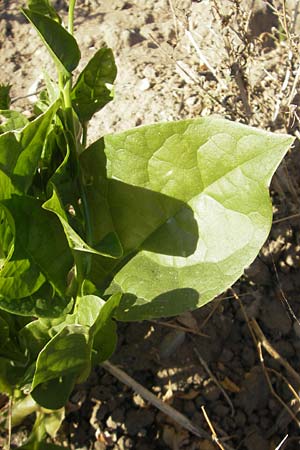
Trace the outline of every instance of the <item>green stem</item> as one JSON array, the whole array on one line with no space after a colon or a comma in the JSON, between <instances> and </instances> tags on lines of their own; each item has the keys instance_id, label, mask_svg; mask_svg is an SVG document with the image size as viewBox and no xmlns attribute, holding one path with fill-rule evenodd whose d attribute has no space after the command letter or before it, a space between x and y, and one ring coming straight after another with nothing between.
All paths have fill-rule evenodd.
<instances>
[{"instance_id":1,"label":"green stem","mask_svg":"<svg viewBox=\"0 0 300 450\"><path fill-rule=\"evenodd\" d=\"M82 125L82 144L83 148L85 148L87 143L87 122L84 122Z\"/></svg>"},{"instance_id":2,"label":"green stem","mask_svg":"<svg viewBox=\"0 0 300 450\"><path fill-rule=\"evenodd\" d=\"M71 35L73 35L74 31L74 12L76 1L77 0L70 0L69 3L68 23L68 30Z\"/></svg>"}]
</instances>

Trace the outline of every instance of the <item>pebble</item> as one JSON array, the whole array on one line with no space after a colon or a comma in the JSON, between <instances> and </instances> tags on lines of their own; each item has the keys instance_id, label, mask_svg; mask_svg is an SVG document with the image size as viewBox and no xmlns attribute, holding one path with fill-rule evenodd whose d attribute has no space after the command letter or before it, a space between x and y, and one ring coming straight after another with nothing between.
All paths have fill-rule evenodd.
<instances>
[{"instance_id":1,"label":"pebble","mask_svg":"<svg viewBox=\"0 0 300 450\"><path fill-rule=\"evenodd\" d=\"M149 409L148 410L144 409L134 410L135 409L130 409L127 413L125 421L125 425L128 433L131 436L137 435L137 433L141 431L142 428L150 426L153 422L155 418L155 415L153 411Z\"/></svg>"},{"instance_id":2,"label":"pebble","mask_svg":"<svg viewBox=\"0 0 300 450\"><path fill-rule=\"evenodd\" d=\"M267 440L263 437L256 428L252 429L254 430L249 432L247 437L245 438L244 443L247 449L248 450L269 450L269 444Z\"/></svg>"},{"instance_id":3,"label":"pebble","mask_svg":"<svg viewBox=\"0 0 300 450\"><path fill-rule=\"evenodd\" d=\"M140 80L139 80L137 84L137 89L138 89L143 92L144 91L148 90L151 86L150 82L148 78L144 78Z\"/></svg>"},{"instance_id":4,"label":"pebble","mask_svg":"<svg viewBox=\"0 0 300 450\"><path fill-rule=\"evenodd\" d=\"M251 370L246 376L242 383L240 393L236 395L238 403L249 416L254 410L264 408L267 404L269 397L269 388L266 381L265 377L260 366L254 366Z\"/></svg>"},{"instance_id":5,"label":"pebble","mask_svg":"<svg viewBox=\"0 0 300 450\"><path fill-rule=\"evenodd\" d=\"M120 450L125 450L133 448L133 440L129 437L125 436L121 436L117 442L117 449Z\"/></svg>"},{"instance_id":6,"label":"pebble","mask_svg":"<svg viewBox=\"0 0 300 450\"><path fill-rule=\"evenodd\" d=\"M278 298L272 298L263 310L263 312L260 318L266 327L267 326L270 330L275 330L283 334L283 335L288 334L292 327L292 323L290 318L286 310Z\"/></svg>"},{"instance_id":7,"label":"pebble","mask_svg":"<svg viewBox=\"0 0 300 450\"><path fill-rule=\"evenodd\" d=\"M281 340L274 344L275 349L277 350L280 355L286 358L290 358L294 356L295 355L295 351L291 343L285 340Z\"/></svg>"},{"instance_id":8,"label":"pebble","mask_svg":"<svg viewBox=\"0 0 300 450\"><path fill-rule=\"evenodd\" d=\"M255 365L256 357L256 353L252 348L248 347L246 347L242 353L241 356L245 367L250 368L254 366Z\"/></svg>"},{"instance_id":9,"label":"pebble","mask_svg":"<svg viewBox=\"0 0 300 450\"><path fill-rule=\"evenodd\" d=\"M217 403L216 403L214 407L216 412L217 416L222 418L228 415L230 410L229 411L229 407L224 405L223 403L219 402Z\"/></svg>"},{"instance_id":10,"label":"pebble","mask_svg":"<svg viewBox=\"0 0 300 450\"><path fill-rule=\"evenodd\" d=\"M272 281L270 272L267 265L258 258L255 259L255 260L245 271L246 276L253 282L258 285L270 285Z\"/></svg>"},{"instance_id":11,"label":"pebble","mask_svg":"<svg viewBox=\"0 0 300 450\"><path fill-rule=\"evenodd\" d=\"M162 359L165 359L170 357L173 353L177 351L180 346L182 345L185 340L186 333L182 331L176 330L174 330L167 334L163 339L159 347L159 354Z\"/></svg>"},{"instance_id":12,"label":"pebble","mask_svg":"<svg viewBox=\"0 0 300 450\"><path fill-rule=\"evenodd\" d=\"M293 325L293 329L297 337L300 338L300 323L296 321L295 321Z\"/></svg>"},{"instance_id":13,"label":"pebble","mask_svg":"<svg viewBox=\"0 0 300 450\"><path fill-rule=\"evenodd\" d=\"M204 387L202 393L203 396L206 400L211 401L215 401L219 399L220 395L220 390L215 384L210 381L209 380L207 384L206 382L206 386L204 381Z\"/></svg>"},{"instance_id":14,"label":"pebble","mask_svg":"<svg viewBox=\"0 0 300 450\"><path fill-rule=\"evenodd\" d=\"M220 361L226 363L231 361L233 357L233 352L229 349L225 347L222 352L219 358Z\"/></svg>"},{"instance_id":15,"label":"pebble","mask_svg":"<svg viewBox=\"0 0 300 450\"><path fill-rule=\"evenodd\" d=\"M245 413L240 410L238 410L235 417L235 422L237 426L237 427L242 428L246 423L247 419Z\"/></svg>"}]
</instances>

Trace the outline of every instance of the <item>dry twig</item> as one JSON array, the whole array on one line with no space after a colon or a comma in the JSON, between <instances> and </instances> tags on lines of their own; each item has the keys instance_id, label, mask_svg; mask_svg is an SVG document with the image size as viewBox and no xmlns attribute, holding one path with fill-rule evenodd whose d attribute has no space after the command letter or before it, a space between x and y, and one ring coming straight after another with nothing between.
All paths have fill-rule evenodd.
<instances>
[{"instance_id":1,"label":"dry twig","mask_svg":"<svg viewBox=\"0 0 300 450\"><path fill-rule=\"evenodd\" d=\"M267 339L263 333L261 329L255 319L252 319L251 324L252 327L258 339L261 343L261 344L269 354L283 366L294 380L295 380L299 388L300 388L300 376L288 362L277 352Z\"/></svg>"},{"instance_id":2,"label":"dry twig","mask_svg":"<svg viewBox=\"0 0 300 450\"><path fill-rule=\"evenodd\" d=\"M102 367L114 376L120 381L132 389L136 392L143 398L161 411L168 416L174 421L197 437L208 439L212 439L210 435L203 429L198 426L196 426L185 416L169 405L165 403L148 390L118 367L114 365L107 361L106 361L101 364ZM223 443L223 450L234 450L227 444Z\"/></svg>"},{"instance_id":3,"label":"dry twig","mask_svg":"<svg viewBox=\"0 0 300 450\"><path fill-rule=\"evenodd\" d=\"M215 384L220 390L227 402L231 410L231 416L233 417L235 413L235 410L231 400L230 399L228 395L220 383L217 379L212 372L196 347L193 348L193 349L201 364L202 365L209 376Z\"/></svg>"},{"instance_id":4,"label":"dry twig","mask_svg":"<svg viewBox=\"0 0 300 450\"><path fill-rule=\"evenodd\" d=\"M272 383L265 365L262 350L262 343L260 340L257 345L258 355L259 353L259 358L265 377L271 393L283 407L288 413L293 420L294 420L298 427L300 427L300 423L299 421L292 410L282 399L277 393L274 389Z\"/></svg>"},{"instance_id":5,"label":"dry twig","mask_svg":"<svg viewBox=\"0 0 300 450\"><path fill-rule=\"evenodd\" d=\"M212 434L212 438L213 442L214 442L218 445L221 450L225 450L223 446L218 438L214 428L206 412L204 405L202 405L201 408L202 411L205 419L210 429Z\"/></svg>"},{"instance_id":6,"label":"dry twig","mask_svg":"<svg viewBox=\"0 0 300 450\"><path fill-rule=\"evenodd\" d=\"M192 328L186 327L169 322L165 322L158 320L149 320L151 323L167 327L175 329L189 333L201 336L206 338L210 338L210 336L204 333L202 333L199 331L193 330Z\"/></svg>"},{"instance_id":7,"label":"dry twig","mask_svg":"<svg viewBox=\"0 0 300 450\"><path fill-rule=\"evenodd\" d=\"M105 361L100 365L106 370L114 376L120 381L132 389L140 395L140 396L153 405L165 414L172 418L173 420L196 436L202 438L209 438L208 434L205 430L195 426L188 418L169 405L165 403L148 390L118 367L114 365L107 361Z\"/></svg>"},{"instance_id":8,"label":"dry twig","mask_svg":"<svg viewBox=\"0 0 300 450\"><path fill-rule=\"evenodd\" d=\"M281 398L274 389L268 373L269 369L265 367L265 365L262 350L262 346L275 359L279 361L287 370L291 374L296 375L296 379L300 381L300 377L289 364L271 345L267 340L259 326L254 318L250 322L244 307L241 301L238 296L232 288L232 290L235 298L239 303L249 329L251 335L256 346L260 362L268 385L271 393L284 408L291 418L296 422L297 426L300 426L300 423L293 411ZM270 435L273 434L274 427L270 430Z\"/></svg>"}]
</instances>

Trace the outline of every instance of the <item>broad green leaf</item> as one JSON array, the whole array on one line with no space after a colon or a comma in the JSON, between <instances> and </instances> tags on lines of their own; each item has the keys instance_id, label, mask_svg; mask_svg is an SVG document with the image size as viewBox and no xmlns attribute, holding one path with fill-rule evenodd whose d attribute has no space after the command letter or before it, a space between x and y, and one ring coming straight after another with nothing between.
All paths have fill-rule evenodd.
<instances>
[{"instance_id":1,"label":"broad green leaf","mask_svg":"<svg viewBox=\"0 0 300 450\"><path fill-rule=\"evenodd\" d=\"M13 391L18 384L23 375L24 371L24 365L17 365L13 358L3 357L0 356L0 392L5 393L9 395L13 395Z\"/></svg>"},{"instance_id":2,"label":"broad green leaf","mask_svg":"<svg viewBox=\"0 0 300 450\"><path fill-rule=\"evenodd\" d=\"M85 371L90 364L89 327L77 324L75 325L68 325L52 339L48 343L39 354L36 365L36 369L33 380L32 386L33 392L32 394L35 399L34 389L39 385L64 376L77 375Z\"/></svg>"},{"instance_id":3,"label":"broad green leaf","mask_svg":"<svg viewBox=\"0 0 300 450\"><path fill-rule=\"evenodd\" d=\"M43 15L47 15L56 20L60 22L60 19L55 9L52 5L49 0L28 0L27 5L29 10L39 13Z\"/></svg>"},{"instance_id":4,"label":"broad green leaf","mask_svg":"<svg viewBox=\"0 0 300 450\"><path fill-rule=\"evenodd\" d=\"M143 198L147 202L147 192L156 192L182 203L169 209L163 222L160 210L150 205L153 217L152 222L159 218L157 228L150 233L146 223L140 227L139 252L123 266L115 276L111 290L125 293L117 317L123 320L139 320L154 317L169 316L204 305L229 287L242 275L244 268L253 261L268 235L272 219L272 208L267 187L274 172L293 141L290 136L273 134L217 118L201 118L186 121L142 127L122 133L105 137L105 150L108 160L108 176L114 180L124 183L125 191L130 186L146 190L144 196L136 197L136 209L144 212ZM117 205L110 202L110 209L118 207L118 216L114 220L116 230L125 249L139 241L132 242L131 211L124 194ZM196 228L190 225L192 220L196 221Z\"/></svg>"},{"instance_id":5,"label":"broad green leaf","mask_svg":"<svg viewBox=\"0 0 300 450\"><path fill-rule=\"evenodd\" d=\"M77 43L73 36L66 31L60 24L50 18L39 13L28 9L22 9L23 13L30 22L34 26L58 67L68 73L71 73L77 66L80 59L80 51Z\"/></svg>"},{"instance_id":6,"label":"broad green leaf","mask_svg":"<svg viewBox=\"0 0 300 450\"><path fill-rule=\"evenodd\" d=\"M16 234L16 229L13 217L7 209L0 204L0 215L2 219L0 226L0 235L1 239L0 243L2 250L3 257L1 266L0 277L0 308L7 310L5 305L9 305L11 300L15 298L19 304L21 298L29 296L39 289L46 279L41 273L35 263L31 263L23 253L15 242Z\"/></svg>"},{"instance_id":7,"label":"broad green leaf","mask_svg":"<svg viewBox=\"0 0 300 450\"><path fill-rule=\"evenodd\" d=\"M21 399L14 402L12 406L12 427L14 427L22 424L23 420L31 414L35 413L40 408L30 395L28 395L24 398L21 398Z\"/></svg>"},{"instance_id":8,"label":"broad green leaf","mask_svg":"<svg viewBox=\"0 0 300 450\"><path fill-rule=\"evenodd\" d=\"M117 72L117 70L111 49L103 48L98 50L81 73L72 91L72 100L73 106L79 118L82 123L88 122L96 112L103 108L106 104L112 100L112 85L115 79Z\"/></svg>"},{"instance_id":9,"label":"broad green leaf","mask_svg":"<svg viewBox=\"0 0 300 450\"><path fill-rule=\"evenodd\" d=\"M27 296L26 295L26 290L30 289L25 285L23 290L19 289L17 293L20 297L6 296L0 297L0 309L15 314L22 316L50 318L60 317L62 315L68 313L70 301L67 296L61 297L57 294L49 284L45 283L37 290L32 288L34 292ZM18 277L22 277L20 273L16 278L16 282L18 281Z\"/></svg>"},{"instance_id":10,"label":"broad green leaf","mask_svg":"<svg viewBox=\"0 0 300 450\"><path fill-rule=\"evenodd\" d=\"M0 133L4 133L8 131L11 131L20 129L24 127L29 123L27 118L21 113L17 111L11 110L0 110L0 116L1 116L5 119L7 119L0 123Z\"/></svg>"},{"instance_id":11,"label":"broad green leaf","mask_svg":"<svg viewBox=\"0 0 300 450\"><path fill-rule=\"evenodd\" d=\"M51 213L43 209L40 201L28 196L17 196L13 195L11 199L2 201L2 206L14 220L15 235L14 240L14 254L10 260L28 260L31 266L37 267L39 272L43 274L63 298L67 287L67 277L73 263L73 259L66 241L64 233L58 219Z\"/></svg>"},{"instance_id":12,"label":"broad green leaf","mask_svg":"<svg viewBox=\"0 0 300 450\"><path fill-rule=\"evenodd\" d=\"M156 243L156 250L169 251L170 247L174 255L191 254L197 243L197 224L193 216L193 211L186 203L163 194L134 186L115 180L106 179L106 158L104 152L103 140L99 140L82 153L80 163L84 174L88 203L90 207L94 242L99 242L109 233L114 234L121 243L123 250L123 258L117 261L110 261L106 258L92 257L92 270L90 274L90 279L99 289L103 289L112 272L116 266L122 264L140 249L146 238L150 236L172 217L178 213L177 221L168 225L173 230L171 236Z\"/></svg>"},{"instance_id":13,"label":"broad green leaf","mask_svg":"<svg viewBox=\"0 0 300 450\"><path fill-rule=\"evenodd\" d=\"M115 228L107 199L108 189L108 182L106 176L106 158L104 152L103 140L101 139L93 144L80 155L80 163L84 179L87 202L89 206L89 210L92 234L93 247L100 250L103 253L109 254L116 257L121 257L123 254L123 248ZM111 261L107 264L111 267L115 263Z\"/></svg>"},{"instance_id":14,"label":"broad green leaf","mask_svg":"<svg viewBox=\"0 0 300 450\"><path fill-rule=\"evenodd\" d=\"M2 300L9 305L11 299L17 299L20 301L21 298L31 295L39 289L45 281L45 278L40 271L38 267L27 259L18 259L19 255L15 252L11 259L5 263L0 273L0 308L2 308Z\"/></svg>"},{"instance_id":15,"label":"broad green leaf","mask_svg":"<svg viewBox=\"0 0 300 450\"><path fill-rule=\"evenodd\" d=\"M55 213L59 219L62 225L64 230L71 249L75 251L94 254L101 255L114 258L115 257L120 257L121 253L120 246L117 250L117 255L110 254L109 250L111 249L115 252L115 247L109 244L109 236L106 236L103 240L98 246L99 250L93 248L84 241L75 231L68 222L67 216L62 206L55 187L56 186L52 185L53 189L52 197L48 201L43 204L43 208L47 210L51 211ZM103 251L99 251L102 247Z\"/></svg>"},{"instance_id":16,"label":"broad green leaf","mask_svg":"<svg viewBox=\"0 0 300 450\"><path fill-rule=\"evenodd\" d=\"M14 132L10 131L5 133L0 136L0 169L11 179L12 183L16 190L26 193L32 181L34 175L37 169L38 163L42 153L45 139L54 114L59 104L54 104L43 114L23 128L21 131ZM9 196L1 192L0 198L8 198Z\"/></svg>"},{"instance_id":17,"label":"broad green leaf","mask_svg":"<svg viewBox=\"0 0 300 450\"><path fill-rule=\"evenodd\" d=\"M113 317L120 303L121 298L121 294L115 294L110 297L105 303L102 307L99 314L97 319L92 327L91 332L94 336L93 341L93 364L98 364L101 362L107 360L111 356L115 349L117 344L117 327Z\"/></svg>"}]
</instances>

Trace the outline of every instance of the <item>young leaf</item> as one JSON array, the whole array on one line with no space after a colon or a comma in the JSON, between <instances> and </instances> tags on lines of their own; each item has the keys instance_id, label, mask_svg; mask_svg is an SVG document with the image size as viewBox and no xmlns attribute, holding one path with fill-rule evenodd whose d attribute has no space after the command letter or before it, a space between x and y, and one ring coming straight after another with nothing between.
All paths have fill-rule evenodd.
<instances>
[{"instance_id":1,"label":"young leaf","mask_svg":"<svg viewBox=\"0 0 300 450\"><path fill-rule=\"evenodd\" d=\"M106 104L112 100L112 93L110 85L112 85L115 79L117 72L117 70L111 49L103 48L95 54L81 73L72 91L72 100L73 106L79 118L82 123L88 122L96 112L103 108Z\"/></svg>"},{"instance_id":2,"label":"young leaf","mask_svg":"<svg viewBox=\"0 0 300 450\"><path fill-rule=\"evenodd\" d=\"M60 24L46 16L34 11L27 9L22 9L23 13L36 29L45 45L50 53L53 59L60 69L66 73L71 73L78 65L80 58L80 51L77 43L74 37L65 30Z\"/></svg>"},{"instance_id":3,"label":"young leaf","mask_svg":"<svg viewBox=\"0 0 300 450\"><path fill-rule=\"evenodd\" d=\"M9 93L10 95L10 90L12 86L7 84L8 85L0 84L0 109L3 110L8 110L10 107L11 99Z\"/></svg>"},{"instance_id":4,"label":"young leaf","mask_svg":"<svg viewBox=\"0 0 300 450\"><path fill-rule=\"evenodd\" d=\"M57 218L49 212L41 208L41 201L28 196L17 196L13 195L11 199L2 201L3 206L14 220L15 233L14 242L14 253L24 260L28 260L31 265L37 266L39 270L52 284L59 294L64 297L67 286L67 277L73 263L73 259L71 254L62 228Z\"/></svg>"},{"instance_id":5,"label":"young leaf","mask_svg":"<svg viewBox=\"0 0 300 450\"><path fill-rule=\"evenodd\" d=\"M51 286L44 283L39 289L27 296L25 296L29 286L26 284L22 292L20 288L17 293L21 292L25 294L22 298L5 296L0 296L0 308L5 311L21 316L49 318L54 318L64 316L68 311L70 302L69 298L65 296L63 297L58 296L56 292L54 292ZM18 281L18 277L20 278L22 274L18 274L16 277L16 284Z\"/></svg>"},{"instance_id":6,"label":"young leaf","mask_svg":"<svg viewBox=\"0 0 300 450\"><path fill-rule=\"evenodd\" d=\"M37 169L38 162L41 156L45 139L54 114L58 106L58 102L49 108L47 112L28 124L25 128L18 132L8 132L0 135L0 168L11 180L14 186L21 192L26 193L30 186L35 173ZM8 198L8 196L3 196L1 191L0 198Z\"/></svg>"},{"instance_id":7,"label":"young leaf","mask_svg":"<svg viewBox=\"0 0 300 450\"><path fill-rule=\"evenodd\" d=\"M49 342L40 353L37 360L35 372L32 385L32 395L36 400L36 393L35 389L40 385L42 390L42 384L53 381L54 383L62 377L78 377L82 372L86 372L86 369L90 367L90 355L89 332L88 327L77 324L75 325L68 325L52 339ZM61 407L65 403L65 399L56 398L57 405L62 401ZM40 403L40 398L38 401L42 406L49 407L45 402ZM47 397L51 391L47 388Z\"/></svg>"},{"instance_id":8,"label":"young leaf","mask_svg":"<svg viewBox=\"0 0 300 450\"><path fill-rule=\"evenodd\" d=\"M4 133L8 131L14 131L20 129L24 127L29 123L27 118L21 113L17 111L9 110L0 110L0 116L1 116L6 119L5 121L1 123L0 128L0 134Z\"/></svg>"},{"instance_id":9,"label":"young leaf","mask_svg":"<svg viewBox=\"0 0 300 450\"><path fill-rule=\"evenodd\" d=\"M93 248L84 241L75 231L68 222L66 214L62 206L58 195L55 187L52 183L53 192L52 193L52 197L43 204L43 208L56 214L60 221L62 225L68 241L69 243L70 249L79 252L95 254L102 256L113 257L111 258L120 257L120 252L115 256L111 254L106 251L109 247L108 245L103 245L103 251L98 250Z\"/></svg>"},{"instance_id":10,"label":"young leaf","mask_svg":"<svg viewBox=\"0 0 300 450\"><path fill-rule=\"evenodd\" d=\"M174 123L152 125L105 137L105 150L108 160L108 175L112 178L134 186L157 192L182 201L187 205L172 213L160 227L150 235L145 235L139 252L116 274L112 288L127 294L122 301L117 317L123 320L139 320L154 317L169 316L204 305L235 282L256 256L268 235L272 219L272 209L267 188L274 172L293 141L290 136L273 134L217 118L202 118ZM174 234L181 234L182 245L186 246L191 233L185 233L191 219L183 212L186 207L190 207L197 225L196 244L189 254L176 254L167 241L174 239ZM130 229L122 231L124 236L131 233ZM153 208L153 217L158 216L158 211ZM118 215L122 216L122 208L120 203Z\"/></svg>"},{"instance_id":11,"label":"young leaf","mask_svg":"<svg viewBox=\"0 0 300 450\"><path fill-rule=\"evenodd\" d=\"M48 0L28 0L28 9L35 12L39 13L43 15L47 15L60 23L60 19L55 9Z\"/></svg>"},{"instance_id":12,"label":"young leaf","mask_svg":"<svg viewBox=\"0 0 300 450\"><path fill-rule=\"evenodd\" d=\"M117 327L115 322L113 319L115 313L120 303L121 298L121 294L118 293L111 296L105 303L102 307L96 321L93 325L91 329L91 333L93 336L93 364L98 364L101 362L107 360L111 356L115 349L117 344Z\"/></svg>"}]
</instances>

